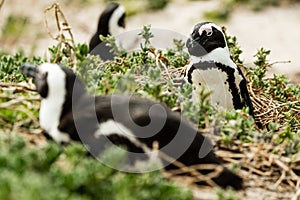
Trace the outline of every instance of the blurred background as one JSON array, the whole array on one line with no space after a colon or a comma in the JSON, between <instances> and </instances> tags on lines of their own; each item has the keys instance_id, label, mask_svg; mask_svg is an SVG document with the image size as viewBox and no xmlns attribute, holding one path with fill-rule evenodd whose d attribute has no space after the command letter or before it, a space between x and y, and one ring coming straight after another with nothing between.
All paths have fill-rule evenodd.
<instances>
[{"instance_id":1,"label":"blurred background","mask_svg":"<svg viewBox=\"0 0 300 200\"><path fill-rule=\"evenodd\" d=\"M221 26L226 26L228 35L237 36L237 40L243 51L242 57L246 65L250 65L253 61L253 56L261 46L272 51L269 57L270 62L287 61L292 61L289 63L276 63L269 73L285 74L295 83L300 83L300 0L137 0L119 0L118 2L125 6L127 13L127 23L126 30L131 30L140 28L145 25L151 24L153 28L166 29L188 36L188 35L194 24L204 21L212 21ZM109 0L58 0L54 1L42 0L2 0L2 4L0 12L0 50L9 53L14 53L21 50L28 55L34 55L47 56L48 48L57 43L49 37L44 21L45 17L44 10L55 2L59 4L72 29L72 32L76 43L88 43L91 37L96 30L99 17ZM49 24L49 30L54 34L56 30L54 12L48 12L47 17Z\"/></svg>"}]
</instances>

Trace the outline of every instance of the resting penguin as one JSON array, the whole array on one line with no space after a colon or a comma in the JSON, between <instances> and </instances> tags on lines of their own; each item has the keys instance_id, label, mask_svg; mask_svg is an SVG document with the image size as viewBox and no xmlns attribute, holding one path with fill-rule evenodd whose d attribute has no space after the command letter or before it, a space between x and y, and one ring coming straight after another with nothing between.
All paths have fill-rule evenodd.
<instances>
[{"instance_id":1,"label":"resting penguin","mask_svg":"<svg viewBox=\"0 0 300 200\"><path fill-rule=\"evenodd\" d=\"M231 59L225 36L220 27L213 23L209 22L202 23L199 23L195 25L186 43L186 46L190 55L190 62L185 71L185 81L193 85L193 98L197 100L200 91L203 86L210 91L213 91L210 97L213 105L227 109L241 109L244 107L249 107L249 113L253 116L253 106L248 92L246 80L241 70Z\"/></svg>"},{"instance_id":2,"label":"resting penguin","mask_svg":"<svg viewBox=\"0 0 300 200\"><path fill-rule=\"evenodd\" d=\"M157 150L173 160L164 166L168 170L177 168L172 161L177 161L187 166L199 164L214 164L221 167L220 174L212 179L215 183L224 188L230 186L236 189L241 189L244 181L239 176L229 171L213 153L211 143L186 120L178 113L172 111L168 108L158 103L142 98L123 95L101 96L94 96L88 95L83 84L72 71L72 70L56 64L44 63L37 67L29 64L24 64L21 68L22 73L33 78L36 86L36 90L42 98L40 112L40 124L50 137L58 143L68 143L72 141L78 141L83 143L93 155L100 155L111 143L115 145L125 146L130 153L141 153L137 156L132 156L129 160L134 163L136 159L144 159L152 149L154 143L157 143ZM205 174L211 171L198 169Z\"/></svg>"},{"instance_id":3,"label":"resting penguin","mask_svg":"<svg viewBox=\"0 0 300 200\"><path fill-rule=\"evenodd\" d=\"M114 55L109 52L110 48L105 45L100 39L100 35L102 35L106 37L109 35L115 36L123 32L125 28L125 16L126 18L125 8L119 4L114 2L109 4L108 4L106 8L102 13L100 16L96 33L93 35L90 41L89 46L90 54L94 55L98 55L104 60L113 60L113 56Z\"/></svg>"}]
</instances>

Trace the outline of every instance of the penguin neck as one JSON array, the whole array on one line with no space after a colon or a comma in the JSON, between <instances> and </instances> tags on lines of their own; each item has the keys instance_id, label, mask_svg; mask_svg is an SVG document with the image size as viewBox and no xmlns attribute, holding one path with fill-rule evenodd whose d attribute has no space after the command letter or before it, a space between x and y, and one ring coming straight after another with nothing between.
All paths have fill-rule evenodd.
<instances>
[{"instance_id":1,"label":"penguin neck","mask_svg":"<svg viewBox=\"0 0 300 200\"><path fill-rule=\"evenodd\" d=\"M60 121L63 117L71 112L73 108L77 106L83 97L88 95L83 84L82 84L80 80L76 80L70 84L66 83L64 88L56 88L50 87L46 98L42 99L41 103L40 116L40 123L42 127L48 132L50 132L58 127Z\"/></svg>"},{"instance_id":2,"label":"penguin neck","mask_svg":"<svg viewBox=\"0 0 300 200\"><path fill-rule=\"evenodd\" d=\"M223 48L218 48L204 55L199 57L191 55L190 60L192 65L193 64L194 64L202 62L211 62L220 63L229 66L235 66L234 62L231 60L229 50L227 46Z\"/></svg>"},{"instance_id":3,"label":"penguin neck","mask_svg":"<svg viewBox=\"0 0 300 200\"><path fill-rule=\"evenodd\" d=\"M122 17L123 14L124 16L125 10L123 6L118 6L116 10L114 11L109 19L108 24L108 31L110 35L116 36L120 34L124 31L124 28L119 25L118 22Z\"/></svg>"},{"instance_id":4,"label":"penguin neck","mask_svg":"<svg viewBox=\"0 0 300 200\"><path fill-rule=\"evenodd\" d=\"M99 39L101 41L99 37L101 35L105 37L107 37L109 35L116 36L123 32L124 32L124 28L121 27L116 24L112 23L112 21L110 21L109 24L102 22L104 23L99 23L98 28L96 35Z\"/></svg>"},{"instance_id":5,"label":"penguin neck","mask_svg":"<svg viewBox=\"0 0 300 200\"><path fill-rule=\"evenodd\" d=\"M62 114L63 106L65 102L66 95L66 91L65 89L53 90L53 88L49 88L48 94L46 98L42 99L41 103L40 114L39 116L40 120L41 127L45 129L48 133L50 133L55 129L57 129Z\"/></svg>"},{"instance_id":6,"label":"penguin neck","mask_svg":"<svg viewBox=\"0 0 300 200\"><path fill-rule=\"evenodd\" d=\"M110 34L109 31L109 26L107 22L105 21L106 20L101 18L99 21L97 32L96 34L99 39L100 34L101 35L102 35L106 37Z\"/></svg>"}]
</instances>

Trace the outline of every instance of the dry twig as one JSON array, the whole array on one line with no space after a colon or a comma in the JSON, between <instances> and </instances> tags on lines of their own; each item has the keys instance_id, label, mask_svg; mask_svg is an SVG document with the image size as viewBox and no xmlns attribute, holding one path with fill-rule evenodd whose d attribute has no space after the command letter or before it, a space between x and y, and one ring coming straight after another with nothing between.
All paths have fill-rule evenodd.
<instances>
[{"instance_id":1,"label":"dry twig","mask_svg":"<svg viewBox=\"0 0 300 200\"><path fill-rule=\"evenodd\" d=\"M293 196L291 200L298 200L300 197L300 188L298 188L295 195Z\"/></svg>"},{"instance_id":2,"label":"dry twig","mask_svg":"<svg viewBox=\"0 0 300 200\"><path fill-rule=\"evenodd\" d=\"M286 122L286 118L282 115L281 114L290 110L294 111L299 113L300 108L298 105L300 102L299 100L290 101L285 103L281 103L274 101L271 97L267 97L263 92L258 89L254 89L251 83L251 81L248 85L248 88L252 102L254 106L254 112L256 121L262 125L264 127L271 122L275 122L279 124L280 124L280 128L284 127L286 125L285 120ZM296 114L294 117L299 120L300 120L300 114ZM294 105L294 108L290 108L290 105Z\"/></svg>"},{"instance_id":3,"label":"dry twig","mask_svg":"<svg viewBox=\"0 0 300 200\"><path fill-rule=\"evenodd\" d=\"M53 3L50 7L46 8L44 12L45 17L44 20L47 31L50 37L54 40L58 41L58 49L54 58L53 62L58 62L59 54L62 50L65 47L69 55L69 62L74 69L76 70L76 66L75 45L74 38L71 29L71 27L68 22L64 14L60 8L58 3ZM47 13L51 11L52 10L54 10L54 13L56 22L57 32L58 32L56 36L53 35L50 30L48 23L47 17Z\"/></svg>"},{"instance_id":4,"label":"dry twig","mask_svg":"<svg viewBox=\"0 0 300 200\"><path fill-rule=\"evenodd\" d=\"M0 5L0 11L3 6L5 1L5 0L1 0Z\"/></svg>"},{"instance_id":5,"label":"dry twig","mask_svg":"<svg viewBox=\"0 0 300 200\"><path fill-rule=\"evenodd\" d=\"M171 178L176 177L181 174L188 174L193 176L191 177L190 178L190 183L205 182L209 185L212 186L216 186L216 184L212 179L220 175L220 174L223 170L223 167L219 165L213 164L201 164L189 166L187 166L171 157L167 155L160 151L158 153L159 157L166 161L171 163L175 166L179 168L178 169L170 170L164 174L167 178ZM199 170L205 170L211 170L212 172L205 175L201 174Z\"/></svg>"},{"instance_id":6,"label":"dry twig","mask_svg":"<svg viewBox=\"0 0 300 200\"><path fill-rule=\"evenodd\" d=\"M16 90L22 92L27 92L25 91L34 92L36 91L35 88L33 88L29 86L27 86L23 84L7 83L0 83L0 89L6 88L10 90Z\"/></svg>"}]
</instances>

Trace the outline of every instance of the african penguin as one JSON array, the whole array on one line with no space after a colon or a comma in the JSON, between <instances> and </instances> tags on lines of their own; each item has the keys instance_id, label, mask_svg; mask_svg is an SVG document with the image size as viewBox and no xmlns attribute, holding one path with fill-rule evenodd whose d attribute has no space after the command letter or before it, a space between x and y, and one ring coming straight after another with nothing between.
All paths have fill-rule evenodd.
<instances>
[{"instance_id":1,"label":"african penguin","mask_svg":"<svg viewBox=\"0 0 300 200\"><path fill-rule=\"evenodd\" d=\"M107 148L110 143L125 147L131 153L139 155L128 158L130 164L134 165L137 161L150 160L153 150L153 144L157 143L157 150L167 156L173 158L172 162L168 162L165 168L166 170L177 169L173 162L174 160L182 163L187 166L199 164L215 164L221 168L220 174L213 178L214 182L223 188L231 186L235 189L242 189L243 182L242 178L228 170L215 155L212 150L212 144L186 120L179 114L160 104L149 100L137 97L124 95L98 96L92 96L87 93L83 84L70 69L57 64L45 63L37 67L30 64L26 64L21 67L22 73L33 78L37 91L42 98L40 112L40 125L52 139L59 143L68 143L72 141L78 141L83 143L93 155L100 155ZM204 174L211 172L211 170L200 169L198 170ZM163 163L163 159L158 159Z\"/></svg>"},{"instance_id":2,"label":"african penguin","mask_svg":"<svg viewBox=\"0 0 300 200\"><path fill-rule=\"evenodd\" d=\"M98 23L97 31L96 32L92 37L90 41L89 46L90 54L94 55L98 55L104 60L113 60L113 55L109 52L110 48L105 45L107 44L101 44L102 42L100 39L100 35L102 35L106 37L109 35L115 36L123 32L125 28L125 16L126 18L125 8L119 4L114 2L113 2L109 4L108 4L106 8L101 14Z\"/></svg>"},{"instance_id":3,"label":"african penguin","mask_svg":"<svg viewBox=\"0 0 300 200\"><path fill-rule=\"evenodd\" d=\"M244 107L249 107L249 113L253 116L253 108L247 87L245 78L240 68L231 59L225 36L221 28L215 24L210 22L206 22L202 23L199 23L194 26L189 38L186 40L186 46L190 55L190 61L185 70L184 80L193 85L193 99L197 100L200 91L204 86L208 91L212 91L210 99L214 106L229 109L241 109Z\"/></svg>"}]
</instances>

